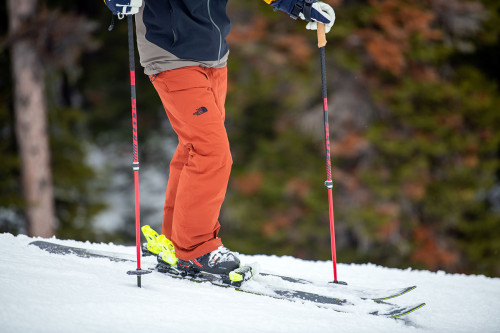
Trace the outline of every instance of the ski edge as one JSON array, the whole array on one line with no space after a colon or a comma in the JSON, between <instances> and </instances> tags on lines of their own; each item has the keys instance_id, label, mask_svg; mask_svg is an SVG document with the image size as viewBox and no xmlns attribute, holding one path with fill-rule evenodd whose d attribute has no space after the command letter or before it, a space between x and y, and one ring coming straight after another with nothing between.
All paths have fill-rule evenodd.
<instances>
[{"instance_id":1,"label":"ski edge","mask_svg":"<svg viewBox=\"0 0 500 333\"><path fill-rule=\"evenodd\" d=\"M426 306L426 303L420 303L420 304L412 306L409 310L403 313L395 315L389 316L389 318L397 319L407 315L414 312L415 311L422 308L422 307Z\"/></svg>"},{"instance_id":2,"label":"ski edge","mask_svg":"<svg viewBox=\"0 0 500 333\"><path fill-rule=\"evenodd\" d=\"M398 297L408 293L413 290L417 288L417 286L409 286L411 287L402 288L403 291L399 293L385 297L377 298L372 298L372 300L377 301L381 301L390 299Z\"/></svg>"}]
</instances>

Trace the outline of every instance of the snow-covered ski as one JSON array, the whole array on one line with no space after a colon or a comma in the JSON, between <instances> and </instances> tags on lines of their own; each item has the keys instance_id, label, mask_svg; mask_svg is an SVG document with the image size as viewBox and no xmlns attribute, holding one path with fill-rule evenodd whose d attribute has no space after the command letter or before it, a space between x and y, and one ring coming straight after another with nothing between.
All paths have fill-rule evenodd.
<instances>
[{"instance_id":1,"label":"snow-covered ski","mask_svg":"<svg viewBox=\"0 0 500 333\"><path fill-rule=\"evenodd\" d=\"M347 285L328 283L324 283L298 278L266 273L260 273L261 275L270 279L281 280L292 285L295 284L309 285L318 288L330 289L334 288L341 292L352 294L364 299L370 299L376 301L381 301L397 297L405 294L415 289L417 286L412 286L400 288L388 289L378 289L362 288L364 289L357 288Z\"/></svg>"},{"instance_id":2,"label":"snow-covered ski","mask_svg":"<svg viewBox=\"0 0 500 333\"><path fill-rule=\"evenodd\" d=\"M258 295L298 302L311 303L319 307L328 308L341 312L352 312L346 309L350 307L356 308L356 300L336 297L332 295L320 294L303 290L293 289L283 286L266 283L266 279L253 278L239 286L235 285L231 285L227 278L209 273L201 272L193 276L187 275L182 275L174 271L166 264L158 264L154 270L170 276L174 278L187 279L193 282L209 282L215 285L228 288L233 288L238 291ZM374 309L367 312L372 315L383 316L393 318L398 318L417 310L425 305L425 302L407 306L401 306L376 300L373 304L378 304L379 309ZM270 274L266 274L258 273L257 276L270 276ZM284 276L275 275L271 275L281 279Z\"/></svg>"},{"instance_id":3,"label":"snow-covered ski","mask_svg":"<svg viewBox=\"0 0 500 333\"><path fill-rule=\"evenodd\" d=\"M381 301L388 298L395 297L415 288L416 287L403 288L395 290L376 290L377 296L372 299L369 295L373 296L374 290L366 291L355 288L353 293L345 286L331 288L331 285L321 284L306 280L266 273L258 273L248 281L244 282L240 285L231 283L226 277L202 272L195 275L184 275L171 269L166 265L159 264L153 269L157 272L179 279L185 279L195 282L208 282L219 287L232 288L241 292L298 302L311 303L319 307L328 308L342 312L355 312L359 302L369 302L366 313L373 315L394 318L402 317L424 306L425 302L407 306L401 306ZM29 244L34 245L50 253L65 255L70 254L86 258L103 258L114 261L136 262L130 255L69 246L46 241L34 241ZM333 293L338 290L341 297L334 296ZM385 292L386 296L380 297ZM307 290L308 288L315 291ZM326 287L330 287L327 291Z\"/></svg>"}]
</instances>

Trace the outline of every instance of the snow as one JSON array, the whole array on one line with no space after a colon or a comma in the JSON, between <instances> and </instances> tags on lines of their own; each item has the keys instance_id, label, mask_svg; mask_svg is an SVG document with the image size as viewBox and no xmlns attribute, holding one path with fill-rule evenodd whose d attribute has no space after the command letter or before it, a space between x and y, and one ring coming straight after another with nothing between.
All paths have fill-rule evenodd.
<instances>
[{"instance_id":1,"label":"snow","mask_svg":"<svg viewBox=\"0 0 500 333\"><path fill-rule=\"evenodd\" d=\"M202 283L198 284L174 279L155 273L143 276L143 288L137 288L135 277L127 275L126 271L135 269L135 264L128 262L112 262L106 259L91 259L51 254L29 245L35 239L20 235L0 234L0 319L0 332L235 332L476 332L500 332L500 278L495 278L424 271L391 269L371 264L338 264L339 277L351 286L366 286L372 288L396 288L417 284L417 289L389 302L404 305L426 302L427 306L407 316L405 321L373 316L362 312L342 313L308 304L296 303L243 293ZM244 263L258 262L262 271L327 282L332 276L331 262L306 261L290 257L240 255ZM61 244L115 252L134 257L135 248L116 245L50 239ZM153 267L155 258L143 258L142 268Z\"/></svg>"}]
</instances>

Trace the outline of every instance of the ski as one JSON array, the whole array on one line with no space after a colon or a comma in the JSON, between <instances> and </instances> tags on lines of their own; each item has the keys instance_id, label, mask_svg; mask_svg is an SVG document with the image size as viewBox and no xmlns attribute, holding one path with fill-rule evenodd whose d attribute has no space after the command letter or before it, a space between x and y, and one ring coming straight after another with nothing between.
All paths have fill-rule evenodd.
<instances>
[{"instance_id":1,"label":"ski","mask_svg":"<svg viewBox=\"0 0 500 333\"><path fill-rule=\"evenodd\" d=\"M263 280L266 284L279 285L285 285L288 287L296 289L300 285L311 285L318 289L323 288L325 291L335 289L342 293L353 295L363 299L370 299L376 301L386 300L400 296L414 290L417 286L412 286L408 287L391 289L362 289L349 286L339 285L328 283L315 282L310 280L262 272L259 272L259 279ZM66 254L71 253L81 257L98 257L107 258L113 261L131 261L136 262L131 257L124 254L95 250L92 250L61 245L56 246L52 243L44 241L35 241L29 244L35 245L49 252L59 254Z\"/></svg>"},{"instance_id":2,"label":"ski","mask_svg":"<svg viewBox=\"0 0 500 333\"><path fill-rule=\"evenodd\" d=\"M372 289L364 288L362 289L346 285L330 283L325 283L317 282L300 278L291 277L268 273L259 273L263 276L269 278L269 280L282 281L287 284L291 285L296 284L310 285L318 288L331 289L333 288L341 292L345 292L359 297L365 299L370 299L376 301L386 300L400 296L401 296L417 288L415 286L411 286L402 288L386 289Z\"/></svg>"},{"instance_id":3,"label":"ski","mask_svg":"<svg viewBox=\"0 0 500 333\"><path fill-rule=\"evenodd\" d=\"M332 309L339 312L353 312L348 310L349 307L356 308L356 302L347 299L300 290L291 289L284 287L259 283L255 285L250 282L239 286L231 285L224 277L204 272L200 272L195 275L184 275L167 264L163 264L159 263L154 270L174 278L185 279L199 283L208 282L221 287L232 288L240 292L297 302L306 303L311 303L318 307ZM402 317L423 307L426 303L420 303L407 306L400 306L395 304L378 301L371 305L382 309L370 310L366 313L373 315L394 318ZM242 266L246 268L249 266Z\"/></svg>"},{"instance_id":4,"label":"ski","mask_svg":"<svg viewBox=\"0 0 500 333\"><path fill-rule=\"evenodd\" d=\"M368 314L393 318L398 318L406 315L424 306L425 302L407 306L401 306L372 299L360 296L355 293L341 293L342 297L336 297L331 293L340 289L331 288L322 293L317 292L315 287L313 292L302 289L317 286L325 288L325 286L306 280L265 273L259 273L252 277L252 267L248 266L240 267L235 273L240 276L240 280L219 275L204 272L188 275L184 272L177 269L171 265L159 263L153 269L157 272L173 278L187 280L200 283L210 283L215 286L234 289L240 292L297 302L314 304L319 307L332 309L341 312L353 312L359 302L368 302ZM85 258L103 258L117 262L136 262L129 255L125 254L68 246L46 241L34 241L29 244L34 245L43 250L53 254L64 255L74 255ZM290 283L277 283L277 281Z\"/></svg>"},{"instance_id":5,"label":"ski","mask_svg":"<svg viewBox=\"0 0 500 333\"><path fill-rule=\"evenodd\" d=\"M46 241L34 241L29 243L29 245L34 245L47 252L54 254L64 255L73 254L79 257L86 258L103 258L108 259L112 261L119 262L135 262L137 260L131 259L129 255L125 254L103 251L82 248L63 245Z\"/></svg>"}]
</instances>

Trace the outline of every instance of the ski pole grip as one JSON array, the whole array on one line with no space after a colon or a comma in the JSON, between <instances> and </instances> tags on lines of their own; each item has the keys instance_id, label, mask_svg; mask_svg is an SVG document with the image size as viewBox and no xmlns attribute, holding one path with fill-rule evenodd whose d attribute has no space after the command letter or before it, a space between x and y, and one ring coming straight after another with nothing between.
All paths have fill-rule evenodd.
<instances>
[{"instance_id":1,"label":"ski pole grip","mask_svg":"<svg viewBox=\"0 0 500 333\"><path fill-rule=\"evenodd\" d=\"M325 27L324 23L322 23L318 22L317 25L318 47L319 48L323 47L327 44L326 37Z\"/></svg>"}]
</instances>

